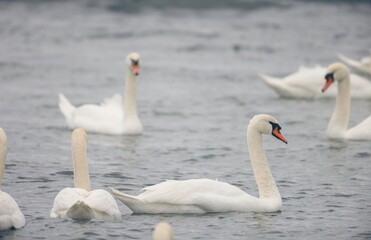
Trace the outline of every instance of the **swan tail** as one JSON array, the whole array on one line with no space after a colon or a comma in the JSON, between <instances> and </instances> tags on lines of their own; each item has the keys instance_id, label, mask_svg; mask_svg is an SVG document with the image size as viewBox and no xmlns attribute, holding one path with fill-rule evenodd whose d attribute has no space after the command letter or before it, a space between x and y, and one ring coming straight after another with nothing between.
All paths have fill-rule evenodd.
<instances>
[{"instance_id":1,"label":"swan tail","mask_svg":"<svg viewBox=\"0 0 371 240\"><path fill-rule=\"evenodd\" d=\"M258 74L262 81L267 85L271 87L274 87L280 85L280 83L281 79L277 78L264 74Z\"/></svg>"},{"instance_id":2,"label":"swan tail","mask_svg":"<svg viewBox=\"0 0 371 240\"><path fill-rule=\"evenodd\" d=\"M338 54L338 58L343 62L350 66L357 66L360 64L357 61L347 57L341 54Z\"/></svg>"},{"instance_id":3,"label":"swan tail","mask_svg":"<svg viewBox=\"0 0 371 240\"><path fill-rule=\"evenodd\" d=\"M73 114L76 109L76 107L72 105L68 99L62 94L59 94L59 108L62 113L65 117L69 126L72 128L72 120Z\"/></svg>"},{"instance_id":4,"label":"swan tail","mask_svg":"<svg viewBox=\"0 0 371 240\"><path fill-rule=\"evenodd\" d=\"M94 210L88 205L85 202L81 201L77 201L74 205L69 208L66 213L66 217L69 218L76 220L89 220L94 218Z\"/></svg>"},{"instance_id":5,"label":"swan tail","mask_svg":"<svg viewBox=\"0 0 371 240\"><path fill-rule=\"evenodd\" d=\"M110 187L110 189L112 193L115 197L126 205L134 212L136 212L136 208L135 206L141 205L145 204L145 203L134 196L133 196L126 194L123 193L115 189Z\"/></svg>"},{"instance_id":6,"label":"swan tail","mask_svg":"<svg viewBox=\"0 0 371 240\"><path fill-rule=\"evenodd\" d=\"M287 91L287 86L285 86L282 80L282 79L277 78L264 74L259 74L260 79L269 87L272 88L275 92L281 96L286 97L290 97L291 95L291 93Z\"/></svg>"}]
</instances>

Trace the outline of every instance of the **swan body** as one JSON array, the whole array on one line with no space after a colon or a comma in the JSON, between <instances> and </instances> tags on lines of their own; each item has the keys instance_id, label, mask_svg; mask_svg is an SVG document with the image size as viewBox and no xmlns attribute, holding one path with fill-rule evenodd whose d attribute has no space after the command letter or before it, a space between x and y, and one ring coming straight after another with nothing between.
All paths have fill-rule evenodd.
<instances>
[{"instance_id":1,"label":"swan body","mask_svg":"<svg viewBox=\"0 0 371 240\"><path fill-rule=\"evenodd\" d=\"M68 125L70 129L83 128L89 132L119 135L123 134L128 135L135 135L143 133L143 128L137 113L136 100L136 93L139 70L139 63L140 57L138 53L132 53L127 56L126 63L128 67L128 73L125 85L124 102L121 96L117 94L110 98L104 99L100 105L86 104L76 108L63 94L59 94L59 106L60 110L65 117Z\"/></svg>"},{"instance_id":2,"label":"swan body","mask_svg":"<svg viewBox=\"0 0 371 240\"><path fill-rule=\"evenodd\" d=\"M169 223L165 222L161 222L157 224L153 232L152 237L153 240L172 240L174 235L173 232L172 226Z\"/></svg>"},{"instance_id":3,"label":"swan body","mask_svg":"<svg viewBox=\"0 0 371 240\"><path fill-rule=\"evenodd\" d=\"M9 229L13 228L17 229L22 228L25 224L25 218L20 210L18 205L14 199L7 193L0 190L0 231ZM7 139L4 130L0 127L0 188L5 168L5 164L7 152Z\"/></svg>"},{"instance_id":4,"label":"swan body","mask_svg":"<svg viewBox=\"0 0 371 240\"><path fill-rule=\"evenodd\" d=\"M323 77L327 69L322 67L316 66L318 67L310 68L302 67L296 72L287 76L282 79L276 78L263 74L259 75L261 79L266 85L274 90L279 96L287 98L301 98L305 99L318 98L324 97L325 98L331 98L336 97L337 93L336 89L330 89L323 95L318 89L323 85ZM371 82L366 79L359 76L355 74L351 74L352 79L351 88L351 96L354 98L371 99Z\"/></svg>"},{"instance_id":5,"label":"swan body","mask_svg":"<svg viewBox=\"0 0 371 240\"><path fill-rule=\"evenodd\" d=\"M72 134L72 147L74 171L74 188L65 188L60 191L55 198L50 214L51 217L56 218L68 218L76 220L88 220L95 219L112 221L121 219L121 214L116 203L116 202L110 193L102 189L94 190L90 190L90 180L87 160L86 141L87 137L85 131L81 129L75 129Z\"/></svg>"},{"instance_id":6,"label":"swan body","mask_svg":"<svg viewBox=\"0 0 371 240\"><path fill-rule=\"evenodd\" d=\"M371 77L371 56L362 58L360 61L355 60L347 57L343 55L339 54L338 56L341 61L343 62L353 70L358 73L361 74ZM353 77L352 80L353 82Z\"/></svg>"},{"instance_id":7,"label":"swan body","mask_svg":"<svg viewBox=\"0 0 371 240\"><path fill-rule=\"evenodd\" d=\"M351 100L350 93L350 87L351 82L349 72L346 66L340 63L335 63L327 67L326 82L322 89L323 92L327 90L333 82L338 81L338 94L336 100L335 108L327 128L327 135L329 138L336 139L365 140L371 140L371 116L370 116L357 125L352 128L348 129L349 118L350 112L350 104Z\"/></svg>"},{"instance_id":8,"label":"swan body","mask_svg":"<svg viewBox=\"0 0 371 240\"><path fill-rule=\"evenodd\" d=\"M268 165L262 146L262 134L267 134L271 133L278 138L286 142L285 139L279 131L280 128L276 119L268 115L262 114L254 117L250 122L248 129L248 146L253 169L259 190L259 198L250 195L237 187L227 183L208 179L193 179L180 181L176 180L170 180L151 186L144 188L144 192L137 196L132 196L111 188L113 195L130 208L134 213L148 213L152 214L161 213L197 213L220 212L245 212L249 211L260 212L272 212L280 210L282 204L282 200Z\"/></svg>"}]
</instances>

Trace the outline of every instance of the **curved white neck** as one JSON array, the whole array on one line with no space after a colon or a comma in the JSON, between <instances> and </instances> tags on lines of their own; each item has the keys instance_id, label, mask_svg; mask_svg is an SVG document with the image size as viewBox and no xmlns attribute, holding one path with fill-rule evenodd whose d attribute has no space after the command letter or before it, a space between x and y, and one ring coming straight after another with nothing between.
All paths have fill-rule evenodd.
<instances>
[{"instance_id":1,"label":"curved white neck","mask_svg":"<svg viewBox=\"0 0 371 240\"><path fill-rule=\"evenodd\" d=\"M335 108L330 121L327 128L327 136L334 138L344 138L348 127L350 108L350 80L348 74L343 80L338 82L338 91L336 99L336 103Z\"/></svg>"},{"instance_id":2,"label":"curved white neck","mask_svg":"<svg viewBox=\"0 0 371 240\"><path fill-rule=\"evenodd\" d=\"M2 139L0 141L1 141L0 144L0 188L2 182L3 176L5 169L5 165L7 153L7 140L5 134ZM1 128L0 130L1 132Z\"/></svg>"},{"instance_id":3,"label":"curved white neck","mask_svg":"<svg viewBox=\"0 0 371 240\"><path fill-rule=\"evenodd\" d=\"M72 155L73 159L74 177L74 187L79 188L85 189L86 191L90 191L90 185L89 168L87 158L87 144L86 139L84 136L78 135L80 136L73 135L72 138Z\"/></svg>"},{"instance_id":4,"label":"curved white neck","mask_svg":"<svg viewBox=\"0 0 371 240\"><path fill-rule=\"evenodd\" d=\"M131 118L138 118L137 113L136 101L137 83L137 78L129 69L127 76L126 83L125 81L124 101L124 121Z\"/></svg>"},{"instance_id":5,"label":"curved white neck","mask_svg":"<svg viewBox=\"0 0 371 240\"><path fill-rule=\"evenodd\" d=\"M256 181L258 186L259 194L260 198L270 198L277 197L281 198L280 194L276 185L275 181L269 168L268 162L264 153L262 142L262 134L256 131L253 127L249 127L248 130L247 140L248 142L248 149L253 170Z\"/></svg>"}]
</instances>

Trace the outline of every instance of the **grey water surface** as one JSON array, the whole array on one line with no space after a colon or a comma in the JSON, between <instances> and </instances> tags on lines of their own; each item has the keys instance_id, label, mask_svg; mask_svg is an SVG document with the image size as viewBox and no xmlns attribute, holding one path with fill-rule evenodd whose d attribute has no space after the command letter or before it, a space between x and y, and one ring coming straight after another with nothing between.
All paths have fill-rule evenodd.
<instances>
[{"instance_id":1,"label":"grey water surface","mask_svg":"<svg viewBox=\"0 0 371 240\"><path fill-rule=\"evenodd\" d=\"M109 0L105 1L83 0L79 1L0 1L0 126L7 132L9 149L2 189L12 195L17 201L27 220L27 225L21 230L0 232L0 238L9 239L151 239L151 231L159 221L166 221L172 224L177 239L371 239L371 142L363 141L349 142L331 141L326 138L325 132L334 104L334 99L302 100L281 99L258 79L257 72L280 76L296 71L299 66L327 65L337 60L337 52L358 59L367 55L371 46L371 3L367 1L237 1L159 1L155 2ZM123 218L118 222L76 222L71 220L51 219L49 213L58 190L73 184L70 138L71 132L58 108L58 93L64 93L74 104L97 103L116 93L123 93L125 73L124 60L127 54L133 51L141 52L142 64L137 96L139 113L145 133L138 137L89 134L88 152L92 187L107 189L111 186L130 194L138 194L141 188L169 179L211 178L231 183L254 195L258 194L246 147L246 128L250 118L257 113L270 113L278 119L289 144L285 144L270 136L264 138L266 154L283 200L282 211L274 213L219 213L200 215L156 215L134 214L121 202L117 202ZM357 123L371 114L371 101L355 99L352 103L350 125Z\"/></svg>"}]
</instances>

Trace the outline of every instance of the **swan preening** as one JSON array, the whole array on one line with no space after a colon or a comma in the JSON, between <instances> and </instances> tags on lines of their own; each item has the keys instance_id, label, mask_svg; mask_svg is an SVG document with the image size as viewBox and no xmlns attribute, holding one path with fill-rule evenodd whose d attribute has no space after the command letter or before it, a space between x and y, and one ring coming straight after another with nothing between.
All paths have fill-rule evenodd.
<instances>
[{"instance_id":1,"label":"swan preening","mask_svg":"<svg viewBox=\"0 0 371 240\"><path fill-rule=\"evenodd\" d=\"M328 98L336 97L337 93L336 89L330 89L324 94L317 90L323 85L323 77L326 71L326 68L317 66L313 68L301 67L298 71L283 78L282 79L273 77L263 74L259 75L261 79L265 84L276 92L279 96L287 98L301 98L306 99L327 97ZM355 74L351 74L352 81L351 86L351 97L354 98L367 99L371 99L371 82L364 78Z\"/></svg>"},{"instance_id":2,"label":"swan preening","mask_svg":"<svg viewBox=\"0 0 371 240\"><path fill-rule=\"evenodd\" d=\"M276 119L269 115L263 114L255 116L251 119L247 129L247 139L249 152L253 170L259 191L259 198L250 195L238 188L227 183L206 179L193 179L181 181L173 180L167 181L151 186L144 188L144 192L137 196L133 196L125 194L115 189L111 188L113 194L126 205L135 213L147 213L151 214L162 213L196 213L219 212L245 212L249 211L260 212L274 212L280 210L282 204L282 200L274 179L269 168L267 160L264 153L262 142L262 134L271 134L277 138L287 143L286 140L280 132L281 128Z\"/></svg>"},{"instance_id":3,"label":"swan preening","mask_svg":"<svg viewBox=\"0 0 371 240\"><path fill-rule=\"evenodd\" d=\"M81 128L74 130L72 134L72 151L74 174L74 188L64 188L59 192L54 201L53 207L50 213L50 216L56 218L70 218L76 220L88 220L95 219L112 221L121 219L121 215L115 200L110 193L102 189L94 190L90 190L90 181L88 164L87 159L87 136L85 131Z\"/></svg>"},{"instance_id":4,"label":"swan preening","mask_svg":"<svg viewBox=\"0 0 371 240\"><path fill-rule=\"evenodd\" d=\"M157 224L153 232L152 237L153 240L172 240L174 235L173 232L172 226L169 223L165 222L161 222Z\"/></svg>"},{"instance_id":5,"label":"swan preening","mask_svg":"<svg viewBox=\"0 0 371 240\"><path fill-rule=\"evenodd\" d=\"M359 61L349 58L343 55L339 54L338 56L340 60L350 67L354 71L358 73L366 75L370 77L371 75L371 56L365 57L363 58Z\"/></svg>"},{"instance_id":6,"label":"swan preening","mask_svg":"<svg viewBox=\"0 0 371 240\"><path fill-rule=\"evenodd\" d=\"M17 229L22 228L25 224L25 218L19 208L17 202L8 194L0 190L0 230L5 230L13 228ZM2 182L3 176L5 169L5 164L7 152L7 138L4 130L0 127L0 188Z\"/></svg>"},{"instance_id":7,"label":"swan preening","mask_svg":"<svg viewBox=\"0 0 371 240\"><path fill-rule=\"evenodd\" d=\"M90 132L109 134L123 134L132 135L141 134L143 130L142 125L139 119L137 112L136 100L137 84L140 67L139 63L140 59L140 55L137 53L131 53L126 57L127 73L127 78L125 83L124 102L122 101L122 97L116 94L111 98L104 99L104 100L100 105L88 104L77 107L73 106L67 98L63 95L59 93L59 107L65 118L70 129L74 129L80 127Z\"/></svg>"},{"instance_id":8,"label":"swan preening","mask_svg":"<svg viewBox=\"0 0 371 240\"><path fill-rule=\"evenodd\" d=\"M346 66L340 63L334 63L327 68L327 73L325 76L326 82L321 91L324 92L330 87L330 85L336 81L338 84L338 95L337 93L335 108L330 121L327 128L327 135L329 138L338 139L367 140L371 140L371 116L370 116L354 127L348 130L348 126L350 111L350 105L351 101L350 92L350 86L352 79L350 79L349 72Z\"/></svg>"}]
</instances>

